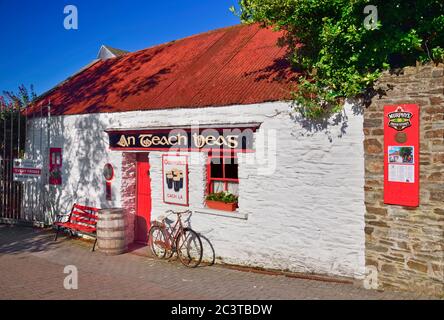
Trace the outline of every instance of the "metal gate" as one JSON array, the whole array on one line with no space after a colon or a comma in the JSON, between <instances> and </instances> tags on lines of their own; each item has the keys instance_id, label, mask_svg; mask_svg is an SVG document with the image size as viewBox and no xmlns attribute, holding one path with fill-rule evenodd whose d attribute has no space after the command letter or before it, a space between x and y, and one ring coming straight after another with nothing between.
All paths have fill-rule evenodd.
<instances>
[{"instance_id":1,"label":"metal gate","mask_svg":"<svg viewBox=\"0 0 444 320\"><path fill-rule=\"evenodd\" d=\"M37 180L21 181L22 182L14 181L14 160L19 159L38 160L43 166L46 161L49 147L43 145L44 137L49 137L49 123L50 117L49 106L44 106L34 107L30 116L27 116L29 110L18 105L10 104L6 104L1 100L0 137L0 223L7 223L11 224L22 223L37 225L44 225L46 221L45 216L46 206L45 195L46 177L43 169L41 177Z\"/></svg>"},{"instance_id":2,"label":"metal gate","mask_svg":"<svg viewBox=\"0 0 444 320\"><path fill-rule=\"evenodd\" d=\"M23 218L21 207L22 201L22 194L23 188L21 184L13 181L13 160L9 159L5 159L0 162L0 211L1 222L11 222L16 221L24 219Z\"/></svg>"}]
</instances>

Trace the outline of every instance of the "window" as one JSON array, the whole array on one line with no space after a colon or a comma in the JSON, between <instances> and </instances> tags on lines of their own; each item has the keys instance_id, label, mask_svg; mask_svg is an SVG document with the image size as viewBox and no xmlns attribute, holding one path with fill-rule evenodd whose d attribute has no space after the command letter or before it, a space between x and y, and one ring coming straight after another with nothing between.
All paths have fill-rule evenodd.
<instances>
[{"instance_id":1,"label":"window","mask_svg":"<svg viewBox=\"0 0 444 320\"><path fill-rule=\"evenodd\" d=\"M237 157L233 155L213 156L209 155L207 172L208 180L208 193L216 193L218 192L227 191L237 196L239 195L238 187L239 183L238 172L238 164Z\"/></svg>"}]
</instances>

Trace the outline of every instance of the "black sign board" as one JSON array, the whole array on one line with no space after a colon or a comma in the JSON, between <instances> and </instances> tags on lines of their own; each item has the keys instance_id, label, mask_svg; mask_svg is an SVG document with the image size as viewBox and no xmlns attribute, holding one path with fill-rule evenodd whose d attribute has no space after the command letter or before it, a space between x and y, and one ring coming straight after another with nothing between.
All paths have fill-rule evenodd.
<instances>
[{"instance_id":1,"label":"black sign board","mask_svg":"<svg viewBox=\"0 0 444 320\"><path fill-rule=\"evenodd\" d=\"M130 130L126 131L122 130L108 130L110 148L113 150L125 150L180 151L207 151L216 149L223 151L243 151L245 152L253 150L253 135L257 127L250 127L248 128L202 128L196 129L190 128L184 129Z\"/></svg>"}]
</instances>

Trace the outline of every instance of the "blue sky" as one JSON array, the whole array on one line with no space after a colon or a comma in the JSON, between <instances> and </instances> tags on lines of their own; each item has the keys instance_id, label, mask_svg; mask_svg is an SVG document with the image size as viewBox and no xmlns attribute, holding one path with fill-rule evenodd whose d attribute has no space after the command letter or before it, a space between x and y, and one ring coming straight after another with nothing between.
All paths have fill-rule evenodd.
<instances>
[{"instance_id":1,"label":"blue sky","mask_svg":"<svg viewBox=\"0 0 444 320\"><path fill-rule=\"evenodd\" d=\"M222 27L238 24L240 20L229 11L229 7L237 4L237 0L181 0L160 1L138 0L65 0L0 0L0 38L2 43L0 51L0 93L4 90L15 90L22 83L28 86L33 83L37 93L40 94L49 89L93 60L102 44L130 51L134 51L176 39ZM78 30L67 30L62 26L65 16L63 12L65 5L71 4L77 6L79 17Z\"/></svg>"}]
</instances>

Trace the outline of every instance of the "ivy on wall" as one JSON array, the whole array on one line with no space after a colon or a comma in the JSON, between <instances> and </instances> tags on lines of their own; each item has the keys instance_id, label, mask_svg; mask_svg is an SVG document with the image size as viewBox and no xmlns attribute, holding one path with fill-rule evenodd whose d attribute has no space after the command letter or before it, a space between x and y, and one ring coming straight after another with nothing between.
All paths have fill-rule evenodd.
<instances>
[{"instance_id":1,"label":"ivy on wall","mask_svg":"<svg viewBox=\"0 0 444 320\"><path fill-rule=\"evenodd\" d=\"M364 97L383 71L429 61L442 62L444 58L444 1L439 0L264 0L239 0L239 9L232 9L244 23L258 22L265 26L271 26L277 30L286 31L280 43L289 47L289 57L294 67L302 71L297 90L293 94L298 109L306 118L318 118L340 110L344 98Z\"/></svg>"}]
</instances>

